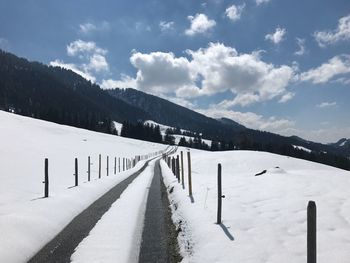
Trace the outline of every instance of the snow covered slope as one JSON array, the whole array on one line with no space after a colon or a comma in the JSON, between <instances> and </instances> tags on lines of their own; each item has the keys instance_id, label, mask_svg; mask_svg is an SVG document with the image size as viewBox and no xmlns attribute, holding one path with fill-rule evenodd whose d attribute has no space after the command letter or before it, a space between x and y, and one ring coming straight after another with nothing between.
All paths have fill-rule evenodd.
<instances>
[{"instance_id":1,"label":"snow covered slope","mask_svg":"<svg viewBox=\"0 0 350 263\"><path fill-rule=\"evenodd\" d=\"M162 161L162 168L165 181L169 188L175 186L170 196L173 206L173 218L181 228L179 236L181 252L184 257L184 262L201 262L277 263L284 262L293 263L306 262L306 211L308 200L316 200L317 208L317 237L318 263L348 263L350 258L350 172L311 162L268 153L251 151L207 152L195 150L191 150L192 160L193 204L189 199L187 185L187 164L185 160L186 189L184 190L171 173L166 164ZM223 225L215 225L217 213L217 163L222 163L223 194L227 197L223 198L222 219ZM254 175L264 170L267 172L259 176Z\"/></svg>"},{"instance_id":2,"label":"snow covered slope","mask_svg":"<svg viewBox=\"0 0 350 263\"><path fill-rule=\"evenodd\" d=\"M117 183L124 179L136 169L142 166L142 161L134 169L114 175L114 157L129 158L166 149L163 145L93 132L34 119L0 111L0 200L0 262L24 262L28 259L57 233L75 216L96 199ZM44 158L49 158L50 198L43 199ZM74 183L74 157L79 159L79 171L80 183L79 187L70 188ZM91 155L91 182L87 182L87 157ZM98 179L98 154L102 154L102 178ZM106 176L107 154L109 158L109 177Z\"/></svg>"}]
</instances>

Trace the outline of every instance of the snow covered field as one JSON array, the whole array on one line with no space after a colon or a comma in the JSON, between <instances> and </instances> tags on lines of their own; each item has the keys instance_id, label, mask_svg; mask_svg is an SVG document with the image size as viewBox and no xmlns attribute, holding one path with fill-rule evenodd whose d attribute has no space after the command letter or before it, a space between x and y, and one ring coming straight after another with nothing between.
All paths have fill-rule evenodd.
<instances>
[{"instance_id":1,"label":"snow covered field","mask_svg":"<svg viewBox=\"0 0 350 263\"><path fill-rule=\"evenodd\" d=\"M170 194L173 212L173 218L181 228L179 236L181 252L184 257L183 262L201 262L278 263L282 262L295 263L306 262L306 211L308 200L316 200L317 208L317 242L318 262L323 263L350 263L350 172L311 162L268 153L250 151L208 152L191 150L192 160L193 204L189 199L187 185L187 162L185 162L186 187L184 191L163 160L161 163L166 185L170 188L174 186L174 191ZM222 218L223 226L215 225L217 212L217 163L222 163L223 194L227 197L223 198ZM264 175L253 176L264 170L268 170Z\"/></svg>"},{"instance_id":2,"label":"snow covered field","mask_svg":"<svg viewBox=\"0 0 350 263\"><path fill-rule=\"evenodd\" d=\"M27 260L62 229L67 223L101 195L142 166L144 162L139 162L135 168L121 173L114 174L114 157L129 158L139 155L150 153L166 149L164 145L103 134L56 124L12 114L0 111L0 155L1 159L0 164L0 262L23 262ZM49 158L50 198L43 199L44 158ZM79 158L79 187L70 188L74 183L74 157ZM91 182L87 182L87 157L91 155ZM102 178L98 180L98 154L102 154ZM109 177L106 176L106 158L109 154Z\"/></svg>"}]
</instances>

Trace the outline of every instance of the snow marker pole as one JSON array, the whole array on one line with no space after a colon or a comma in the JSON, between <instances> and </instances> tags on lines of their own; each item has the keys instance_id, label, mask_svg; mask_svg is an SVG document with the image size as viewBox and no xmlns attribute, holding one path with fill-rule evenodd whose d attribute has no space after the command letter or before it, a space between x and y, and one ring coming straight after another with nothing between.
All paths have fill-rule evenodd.
<instances>
[{"instance_id":1,"label":"snow marker pole","mask_svg":"<svg viewBox=\"0 0 350 263\"><path fill-rule=\"evenodd\" d=\"M314 201L309 201L307 209L307 263L316 263L316 205Z\"/></svg>"},{"instance_id":2,"label":"snow marker pole","mask_svg":"<svg viewBox=\"0 0 350 263\"><path fill-rule=\"evenodd\" d=\"M75 175L74 173L75 177L75 186L78 186L78 158L75 158Z\"/></svg>"},{"instance_id":3,"label":"snow marker pole","mask_svg":"<svg viewBox=\"0 0 350 263\"><path fill-rule=\"evenodd\" d=\"M182 150L180 154L181 158L181 175L182 185L183 189L185 189L184 176L184 171L183 156L183 152Z\"/></svg>"},{"instance_id":4,"label":"snow marker pole","mask_svg":"<svg viewBox=\"0 0 350 263\"><path fill-rule=\"evenodd\" d=\"M188 175L189 191L189 196L192 196L192 185L191 170L191 160L190 151L187 152L188 164Z\"/></svg>"},{"instance_id":5,"label":"snow marker pole","mask_svg":"<svg viewBox=\"0 0 350 263\"><path fill-rule=\"evenodd\" d=\"M44 196L46 199L49 195L49 184L48 169L48 158L45 158L45 167L44 171L45 175L44 180Z\"/></svg>"},{"instance_id":6,"label":"snow marker pole","mask_svg":"<svg viewBox=\"0 0 350 263\"><path fill-rule=\"evenodd\" d=\"M91 171L91 167L90 156L88 156L88 173L87 171L88 175L88 181L90 181Z\"/></svg>"},{"instance_id":7,"label":"snow marker pole","mask_svg":"<svg viewBox=\"0 0 350 263\"><path fill-rule=\"evenodd\" d=\"M109 176L109 156L107 156L107 163L106 172L107 174L105 175Z\"/></svg>"},{"instance_id":8,"label":"snow marker pole","mask_svg":"<svg viewBox=\"0 0 350 263\"><path fill-rule=\"evenodd\" d=\"M101 154L99 154L99 180L101 177Z\"/></svg>"},{"instance_id":9,"label":"snow marker pole","mask_svg":"<svg viewBox=\"0 0 350 263\"><path fill-rule=\"evenodd\" d=\"M223 199L222 190L222 181L221 174L222 172L221 165L219 162L218 167L218 173L217 177L218 187L218 202L217 219L217 224L221 224L222 206L222 197Z\"/></svg>"}]
</instances>

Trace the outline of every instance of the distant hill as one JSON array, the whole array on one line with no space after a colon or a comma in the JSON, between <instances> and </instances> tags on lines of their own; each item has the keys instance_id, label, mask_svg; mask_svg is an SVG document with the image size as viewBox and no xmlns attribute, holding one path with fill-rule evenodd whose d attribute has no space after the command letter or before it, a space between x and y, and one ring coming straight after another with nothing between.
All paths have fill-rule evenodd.
<instances>
[{"instance_id":1,"label":"distant hill","mask_svg":"<svg viewBox=\"0 0 350 263\"><path fill-rule=\"evenodd\" d=\"M114 89L108 91L110 95L144 111L152 117L150 119L158 123L174 127L179 127L182 129L189 130L193 132L202 133L204 138L215 140L221 140L224 138L231 138L233 134L235 134L246 129L245 127L232 121L228 124L206 116L161 98L133 89Z\"/></svg>"},{"instance_id":2,"label":"distant hill","mask_svg":"<svg viewBox=\"0 0 350 263\"><path fill-rule=\"evenodd\" d=\"M112 97L98 86L85 79L72 71L61 68L48 66L37 62L32 62L0 50L0 109L12 111L24 115L79 127L102 131L107 131L110 119L121 122L127 120L134 121L150 118L145 112L128 104L121 100Z\"/></svg>"}]
</instances>

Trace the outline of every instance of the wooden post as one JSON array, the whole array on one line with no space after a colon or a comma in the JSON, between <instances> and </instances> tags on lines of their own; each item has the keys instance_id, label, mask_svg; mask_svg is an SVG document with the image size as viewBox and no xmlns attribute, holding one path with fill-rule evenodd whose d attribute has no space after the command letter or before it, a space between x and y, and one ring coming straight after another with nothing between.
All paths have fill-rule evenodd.
<instances>
[{"instance_id":1,"label":"wooden post","mask_svg":"<svg viewBox=\"0 0 350 263\"><path fill-rule=\"evenodd\" d=\"M307 263L316 263L317 254L316 253L316 205L314 201L309 201L307 209Z\"/></svg>"},{"instance_id":2,"label":"wooden post","mask_svg":"<svg viewBox=\"0 0 350 263\"><path fill-rule=\"evenodd\" d=\"M88 176L88 181L90 181L91 175L91 167L90 156L88 156L88 172L87 170Z\"/></svg>"},{"instance_id":3,"label":"wooden post","mask_svg":"<svg viewBox=\"0 0 350 263\"><path fill-rule=\"evenodd\" d=\"M101 154L99 154L99 178L101 178Z\"/></svg>"},{"instance_id":4,"label":"wooden post","mask_svg":"<svg viewBox=\"0 0 350 263\"><path fill-rule=\"evenodd\" d=\"M48 158L45 158L45 162L44 175L44 196L46 199L49 195L49 185L48 168Z\"/></svg>"},{"instance_id":5,"label":"wooden post","mask_svg":"<svg viewBox=\"0 0 350 263\"><path fill-rule=\"evenodd\" d=\"M117 164L116 157L114 159L114 175L116 175L116 168Z\"/></svg>"},{"instance_id":6,"label":"wooden post","mask_svg":"<svg viewBox=\"0 0 350 263\"><path fill-rule=\"evenodd\" d=\"M176 158L172 157L172 172L174 176L176 176L175 169L175 159Z\"/></svg>"},{"instance_id":7,"label":"wooden post","mask_svg":"<svg viewBox=\"0 0 350 263\"><path fill-rule=\"evenodd\" d=\"M75 158L75 186L78 186L78 158Z\"/></svg>"},{"instance_id":8,"label":"wooden post","mask_svg":"<svg viewBox=\"0 0 350 263\"><path fill-rule=\"evenodd\" d=\"M120 157L118 157L118 161L119 173L121 172L121 166L120 161Z\"/></svg>"},{"instance_id":9,"label":"wooden post","mask_svg":"<svg viewBox=\"0 0 350 263\"><path fill-rule=\"evenodd\" d=\"M178 183L180 183L180 169L179 165L180 167L179 162L179 155L177 155L176 162L176 176L178 180Z\"/></svg>"},{"instance_id":10,"label":"wooden post","mask_svg":"<svg viewBox=\"0 0 350 263\"><path fill-rule=\"evenodd\" d=\"M182 150L180 154L181 158L181 175L182 185L183 189L185 189L184 176L184 171L183 156L183 152Z\"/></svg>"},{"instance_id":11,"label":"wooden post","mask_svg":"<svg viewBox=\"0 0 350 263\"><path fill-rule=\"evenodd\" d=\"M106 171L106 175L109 176L109 156L107 156L107 164Z\"/></svg>"},{"instance_id":12,"label":"wooden post","mask_svg":"<svg viewBox=\"0 0 350 263\"><path fill-rule=\"evenodd\" d=\"M219 162L218 166L217 183L218 195L218 199L217 216L217 224L221 224L222 205L222 188L221 171L221 165Z\"/></svg>"},{"instance_id":13,"label":"wooden post","mask_svg":"<svg viewBox=\"0 0 350 263\"><path fill-rule=\"evenodd\" d=\"M191 160L190 151L187 152L188 164L188 175L189 191L189 196L192 196L192 185L191 170Z\"/></svg>"}]
</instances>

